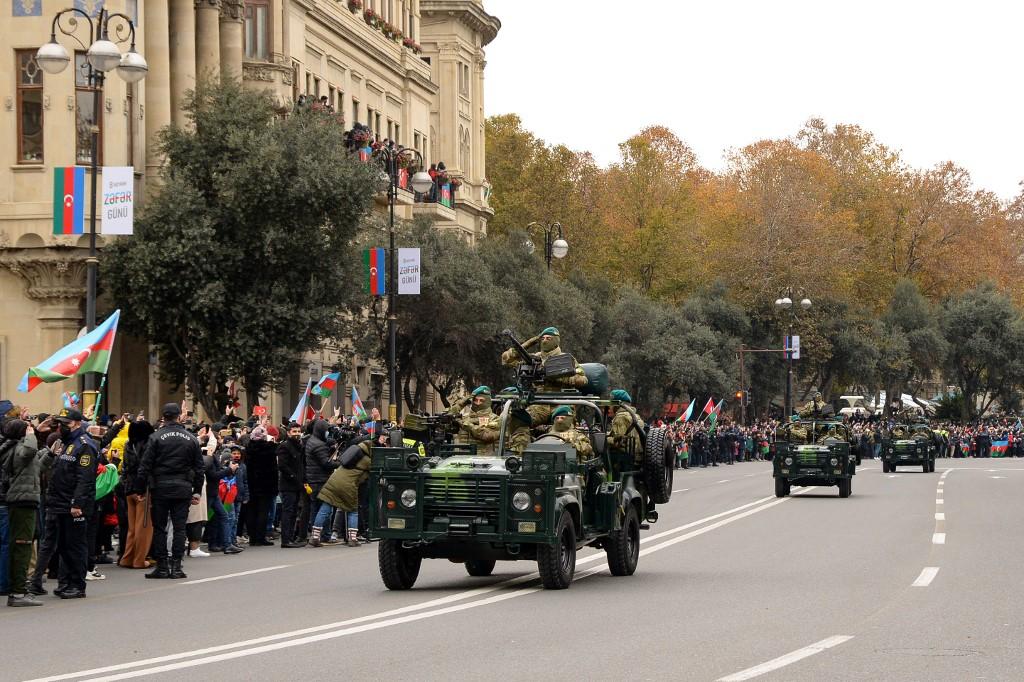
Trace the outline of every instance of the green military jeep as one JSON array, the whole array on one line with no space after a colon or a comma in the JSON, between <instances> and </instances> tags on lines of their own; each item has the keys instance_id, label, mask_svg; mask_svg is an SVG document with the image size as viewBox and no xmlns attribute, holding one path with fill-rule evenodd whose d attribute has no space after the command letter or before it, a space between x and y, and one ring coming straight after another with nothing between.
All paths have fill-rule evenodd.
<instances>
[{"instance_id":1,"label":"green military jeep","mask_svg":"<svg viewBox=\"0 0 1024 682\"><path fill-rule=\"evenodd\" d=\"M935 472L935 461L937 453L937 440L932 430L924 422L915 424L898 424L891 429L882 440L882 462L883 472L895 472L897 466L921 466L923 473Z\"/></svg>"},{"instance_id":2,"label":"green military jeep","mask_svg":"<svg viewBox=\"0 0 1024 682\"><path fill-rule=\"evenodd\" d=\"M776 497L789 496L792 485L807 486L838 486L840 498L848 498L852 491L852 478L856 472L857 460L850 447L851 436L848 427L840 421L825 419L805 419L781 426L776 433L776 454L773 460L773 471Z\"/></svg>"},{"instance_id":3,"label":"green military jeep","mask_svg":"<svg viewBox=\"0 0 1024 682\"><path fill-rule=\"evenodd\" d=\"M520 394L498 394L494 400L501 406L498 456L478 456L473 445L440 444L423 457L410 447L374 447L369 485L369 533L379 540L379 571L386 587L395 591L413 587L423 559L441 558L464 565L470 576L490 576L497 561L536 560L544 588L568 589L574 576L577 551L585 546L604 548L612 575L633 575L638 563L640 530L658 519L655 505L667 502L671 495L674 453L666 429L652 429L645 435L640 467L633 452L614 452L606 443L609 409L619 403L573 392L529 395L529 404L574 406L578 423L585 419L595 457L581 461L574 447L549 434L530 442L519 454L508 448L509 436L516 427L529 422ZM391 445L401 445L401 436L395 433Z\"/></svg>"}]
</instances>

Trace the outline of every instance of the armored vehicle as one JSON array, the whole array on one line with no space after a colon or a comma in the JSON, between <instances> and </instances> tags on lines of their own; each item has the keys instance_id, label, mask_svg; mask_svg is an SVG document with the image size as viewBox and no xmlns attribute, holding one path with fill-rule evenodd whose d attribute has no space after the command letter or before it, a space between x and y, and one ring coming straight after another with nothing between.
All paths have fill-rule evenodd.
<instances>
[{"instance_id":1,"label":"armored vehicle","mask_svg":"<svg viewBox=\"0 0 1024 682\"><path fill-rule=\"evenodd\" d=\"M848 498L852 491L852 477L856 474L857 458L851 451L849 428L840 421L825 419L808 419L794 422L780 427L776 433L773 469L776 497L789 496L792 485L807 486L838 486L840 498Z\"/></svg>"},{"instance_id":2,"label":"armored vehicle","mask_svg":"<svg viewBox=\"0 0 1024 682\"><path fill-rule=\"evenodd\" d=\"M385 586L396 591L413 587L423 559L443 559L464 564L469 576L490 575L498 561L536 561L544 588L567 589L573 580L577 551L586 546L604 549L611 574L619 576L633 575L638 563L640 530L659 518L655 506L669 501L672 489L674 451L665 428L654 428L642 433L642 452L616 451L606 443L610 411L620 403L575 390L556 393L535 393L528 384L544 378L537 367L520 369L520 391L496 394L492 400L500 409L500 430L496 456L478 456L474 446L442 443L440 438L416 434L415 438L436 443L424 458L411 447L373 447L369 492L371 536L380 540L378 551L380 573ZM526 442L531 420L527 406L572 406L580 431L594 453L589 457L580 456L575 447L551 432ZM410 434L392 433L391 446L401 446Z\"/></svg>"},{"instance_id":3,"label":"armored vehicle","mask_svg":"<svg viewBox=\"0 0 1024 682\"><path fill-rule=\"evenodd\" d=\"M937 441L935 435L926 423L911 423L909 424L898 424L885 434L882 443L882 458L883 472L895 472L897 466L921 466L923 473L934 472L937 449Z\"/></svg>"}]
</instances>

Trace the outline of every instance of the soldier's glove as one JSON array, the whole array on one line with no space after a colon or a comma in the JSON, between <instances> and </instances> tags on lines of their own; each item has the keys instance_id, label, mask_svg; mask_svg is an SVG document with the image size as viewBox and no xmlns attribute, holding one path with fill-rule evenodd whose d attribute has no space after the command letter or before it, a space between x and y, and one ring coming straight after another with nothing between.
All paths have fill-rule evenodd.
<instances>
[{"instance_id":1,"label":"soldier's glove","mask_svg":"<svg viewBox=\"0 0 1024 682\"><path fill-rule=\"evenodd\" d=\"M540 336L534 336L522 343L522 346L527 349L534 345L538 343L540 339Z\"/></svg>"}]
</instances>

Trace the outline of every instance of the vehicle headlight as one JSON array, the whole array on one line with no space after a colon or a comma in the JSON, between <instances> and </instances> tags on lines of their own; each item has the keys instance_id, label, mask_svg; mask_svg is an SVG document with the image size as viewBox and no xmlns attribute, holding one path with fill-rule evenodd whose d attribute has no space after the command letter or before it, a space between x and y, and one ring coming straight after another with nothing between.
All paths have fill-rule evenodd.
<instances>
[{"instance_id":1,"label":"vehicle headlight","mask_svg":"<svg viewBox=\"0 0 1024 682\"><path fill-rule=\"evenodd\" d=\"M784 464L790 467L793 463L793 458L788 456L784 459Z\"/></svg>"},{"instance_id":2,"label":"vehicle headlight","mask_svg":"<svg viewBox=\"0 0 1024 682\"><path fill-rule=\"evenodd\" d=\"M512 504L515 509L519 511L524 511L528 509L531 501L530 495L522 490L514 494L512 498Z\"/></svg>"},{"instance_id":3,"label":"vehicle headlight","mask_svg":"<svg viewBox=\"0 0 1024 682\"><path fill-rule=\"evenodd\" d=\"M830 459L830 462L833 467L834 466L838 465L838 459L834 457Z\"/></svg>"},{"instance_id":4,"label":"vehicle headlight","mask_svg":"<svg viewBox=\"0 0 1024 682\"><path fill-rule=\"evenodd\" d=\"M407 508L411 508L415 507L417 499L416 491L413 489L405 489L400 496L401 505Z\"/></svg>"},{"instance_id":5,"label":"vehicle headlight","mask_svg":"<svg viewBox=\"0 0 1024 682\"><path fill-rule=\"evenodd\" d=\"M888 450L889 454L895 453L894 452L894 448L890 447Z\"/></svg>"}]
</instances>

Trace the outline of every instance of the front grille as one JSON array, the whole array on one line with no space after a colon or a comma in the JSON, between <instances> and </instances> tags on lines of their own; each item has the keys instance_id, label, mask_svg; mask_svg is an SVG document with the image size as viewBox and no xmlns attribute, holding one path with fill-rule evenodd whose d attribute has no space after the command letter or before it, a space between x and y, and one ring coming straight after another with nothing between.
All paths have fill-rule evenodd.
<instances>
[{"instance_id":1,"label":"front grille","mask_svg":"<svg viewBox=\"0 0 1024 682\"><path fill-rule=\"evenodd\" d=\"M823 466L829 464L830 453L806 452L797 452L795 455L795 460L799 465L806 466Z\"/></svg>"},{"instance_id":2,"label":"front grille","mask_svg":"<svg viewBox=\"0 0 1024 682\"><path fill-rule=\"evenodd\" d=\"M430 477L424 481L424 512L427 519L439 517L460 518L485 518L495 526L500 513L501 491L501 480L477 476L471 477Z\"/></svg>"}]
</instances>

